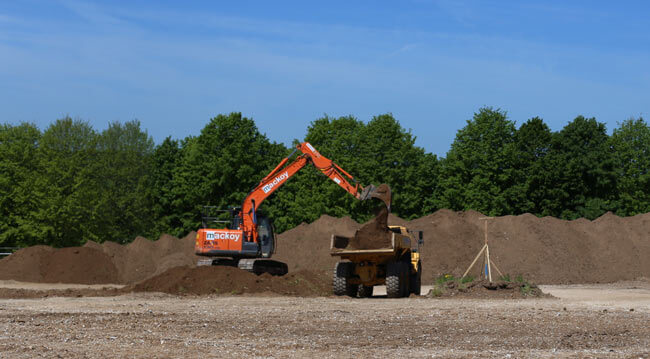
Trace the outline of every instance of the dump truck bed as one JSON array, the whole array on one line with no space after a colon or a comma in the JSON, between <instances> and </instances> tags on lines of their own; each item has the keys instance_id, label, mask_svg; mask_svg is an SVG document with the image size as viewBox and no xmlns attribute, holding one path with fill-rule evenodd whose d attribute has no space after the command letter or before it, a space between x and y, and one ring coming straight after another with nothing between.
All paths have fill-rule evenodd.
<instances>
[{"instance_id":1,"label":"dump truck bed","mask_svg":"<svg viewBox=\"0 0 650 359\"><path fill-rule=\"evenodd\" d=\"M350 248L349 245L351 238L337 235L332 235L331 240L331 247L330 254L333 256L345 256L370 255L382 255L382 254L391 256L398 252L400 252L404 249L411 249L411 240L407 237L396 233L391 233L391 242L390 247L374 249L362 249Z\"/></svg>"}]
</instances>

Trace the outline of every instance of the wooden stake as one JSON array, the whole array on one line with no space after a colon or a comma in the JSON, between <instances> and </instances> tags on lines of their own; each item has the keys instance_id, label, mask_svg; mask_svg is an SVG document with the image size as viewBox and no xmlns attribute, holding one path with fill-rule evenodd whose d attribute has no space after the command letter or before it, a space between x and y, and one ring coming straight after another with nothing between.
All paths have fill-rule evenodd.
<instances>
[{"instance_id":1,"label":"wooden stake","mask_svg":"<svg viewBox=\"0 0 650 359\"><path fill-rule=\"evenodd\" d=\"M477 261L487 246L487 244L485 244L481 249L472 262L465 272L462 277L466 277L466 276Z\"/></svg>"},{"instance_id":2,"label":"wooden stake","mask_svg":"<svg viewBox=\"0 0 650 359\"><path fill-rule=\"evenodd\" d=\"M500 270L499 269L493 261L492 264L498 273L501 277L505 277L504 276Z\"/></svg>"},{"instance_id":3,"label":"wooden stake","mask_svg":"<svg viewBox=\"0 0 650 359\"><path fill-rule=\"evenodd\" d=\"M488 229L487 227L488 223L486 219L484 222L484 233L485 243L487 246L488 242Z\"/></svg>"},{"instance_id":4,"label":"wooden stake","mask_svg":"<svg viewBox=\"0 0 650 359\"><path fill-rule=\"evenodd\" d=\"M491 271L490 265L490 262L489 247L486 242L485 248L486 246L486 259L487 265L486 264L488 280L491 284L492 280ZM487 225L487 220L486 223ZM487 234L486 235L487 237Z\"/></svg>"}]
</instances>

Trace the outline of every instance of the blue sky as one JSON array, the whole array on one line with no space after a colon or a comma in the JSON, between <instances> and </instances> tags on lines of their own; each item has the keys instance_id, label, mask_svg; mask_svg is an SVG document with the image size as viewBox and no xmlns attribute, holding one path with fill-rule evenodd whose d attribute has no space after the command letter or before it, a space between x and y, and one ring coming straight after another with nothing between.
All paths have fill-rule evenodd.
<instances>
[{"instance_id":1,"label":"blue sky","mask_svg":"<svg viewBox=\"0 0 650 359\"><path fill-rule=\"evenodd\" d=\"M158 143L168 135L178 138L196 134L216 114L237 111L253 119L272 140L288 143L295 138L302 139L310 122L326 113L331 116L354 115L365 122L378 114L390 112L417 136L417 144L443 157L458 131L481 105L504 109L518 125L533 116L540 116L556 131L578 115L594 116L611 130L620 122L632 116L646 115L650 110L650 2L640 1L390 1L265 2L79 1L0 1L0 122L34 122L43 130L50 122L65 115L87 120L99 131L111 121L138 119Z\"/></svg>"}]
</instances>

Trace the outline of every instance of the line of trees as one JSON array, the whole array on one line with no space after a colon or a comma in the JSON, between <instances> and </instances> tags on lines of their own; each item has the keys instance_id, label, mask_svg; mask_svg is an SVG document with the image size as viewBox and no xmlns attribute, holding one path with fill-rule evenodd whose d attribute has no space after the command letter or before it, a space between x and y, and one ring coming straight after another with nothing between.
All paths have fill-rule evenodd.
<instances>
[{"instance_id":1,"label":"line of trees","mask_svg":"<svg viewBox=\"0 0 650 359\"><path fill-rule=\"evenodd\" d=\"M293 149L267 139L251 119L237 112L212 118L198 135L179 140L168 137L157 146L138 121L111 124L99 133L85 121L65 118L56 121L43 131L29 123L0 125L0 246L25 246L37 244L64 246L79 245L88 240L126 242L141 234L153 238L164 232L179 236L199 227L202 205L237 206L256 183ZM310 123L305 139L364 184L389 183L394 191L393 213L407 219L417 218L443 208L455 210L477 210L490 216L527 213L570 219L582 217L593 219L610 210L622 217L650 211L650 126L641 117L624 120L609 136L603 123L579 116L557 132L552 132L542 119L535 117L518 126L500 109L481 108L457 134L446 157L440 158L415 145L415 136L389 114L380 115L365 123L351 116L335 118L325 116ZM336 216L349 215L361 222L371 217L370 204L357 201L313 168L306 167L264 203L260 210L273 218L277 230L281 232L325 214Z\"/></svg>"}]
</instances>

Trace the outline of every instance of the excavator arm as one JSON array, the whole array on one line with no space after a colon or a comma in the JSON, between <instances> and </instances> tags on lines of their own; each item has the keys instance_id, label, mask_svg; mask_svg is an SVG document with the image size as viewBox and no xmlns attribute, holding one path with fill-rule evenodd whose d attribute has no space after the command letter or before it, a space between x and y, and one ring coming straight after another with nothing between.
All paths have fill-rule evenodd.
<instances>
[{"instance_id":1,"label":"excavator arm","mask_svg":"<svg viewBox=\"0 0 650 359\"><path fill-rule=\"evenodd\" d=\"M326 176L357 199L364 200L372 197L375 190L375 186L371 185L365 188L360 186L352 176L331 160L321 155L312 145L307 142L303 142L298 145L296 149L288 157L284 159L265 177L260 182L248 195L244 200L242 204L242 227L246 235L249 239L253 239L257 238L256 232L257 228L256 212L263 201L284 184L294 175L306 165L310 163ZM301 154L294 161L287 165L287 164L297 149Z\"/></svg>"}]
</instances>

